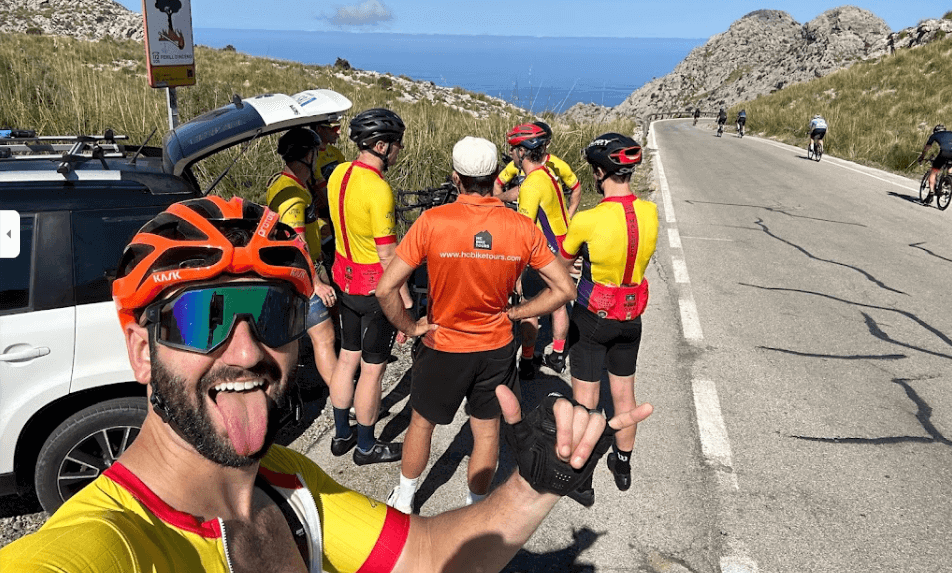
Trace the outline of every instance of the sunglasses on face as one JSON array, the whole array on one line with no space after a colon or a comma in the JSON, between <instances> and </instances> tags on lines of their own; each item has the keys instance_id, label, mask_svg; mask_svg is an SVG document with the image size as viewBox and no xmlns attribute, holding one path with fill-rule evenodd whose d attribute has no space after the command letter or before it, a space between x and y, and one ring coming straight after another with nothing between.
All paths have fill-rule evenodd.
<instances>
[{"instance_id":1,"label":"sunglasses on face","mask_svg":"<svg viewBox=\"0 0 952 573\"><path fill-rule=\"evenodd\" d=\"M206 354L215 350L228 340L240 320L247 320L256 339L271 348L279 348L304 335L308 300L285 284L263 283L231 283L231 284L190 288L171 298L150 305L143 311L154 340L168 347Z\"/></svg>"}]
</instances>

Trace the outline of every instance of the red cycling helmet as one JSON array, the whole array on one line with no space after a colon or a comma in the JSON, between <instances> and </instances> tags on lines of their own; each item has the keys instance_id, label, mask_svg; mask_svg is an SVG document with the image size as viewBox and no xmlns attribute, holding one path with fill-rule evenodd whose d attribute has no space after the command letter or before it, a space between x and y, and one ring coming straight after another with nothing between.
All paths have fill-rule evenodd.
<instances>
[{"instance_id":1,"label":"red cycling helmet","mask_svg":"<svg viewBox=\"0 0 952 573\"><path fill-rule=\"evenodd\" d=\"M296 291L308 298L313 294L314 267L305 244L289 226L279 222L278 214L257 204L237 197L227 201L215 195L173 204L141 228L124 251L118 267L118 277L113 284L113 296L122 326L135 322L137 313L165 291L178 286L212 279L224 274L239 275L254 274L266 279L275 279L289 282Z\"/></svg>"},{"instance_id":2,"label":"red cycling helmet","mask_svg":"<svg viewBox=\"0 0 952 573\"><path fill-rule=\"evenodd\" d=\"M507 142L512 147L522 146L528 149L535 149L547 143L548 139L548 134L543 128L536 124L532 123L525 123L516 126L507 133Z\"/></svg>"}]
</instances>

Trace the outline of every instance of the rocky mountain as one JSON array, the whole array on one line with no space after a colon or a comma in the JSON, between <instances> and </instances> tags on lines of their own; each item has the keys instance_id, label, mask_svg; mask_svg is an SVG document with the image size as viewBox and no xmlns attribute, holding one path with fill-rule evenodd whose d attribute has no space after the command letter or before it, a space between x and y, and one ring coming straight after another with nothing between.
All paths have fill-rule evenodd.
<instances>
[{"instance_id":1,"label":"rocky mountain","mask_svg":"<svg viewBox=\"0 0 952 573\"><path fill-rule=\"evenodd\" d=\"M868 58L875 58L894 53L898 50L918 47L943 38L952 33L952 20L947 16L941 19L925 19L915 26L890 34L876 42L871 48Z\"/></svg>"},{"instance_id":2,"label":"rocky mountain","mask_svg":"<svg viewBox=\"0 0 952 573\"><path fill-rule=\"evenodd\" d=\"M142 41L144 36L142 15L129 10L112 0L1 0L0 5L0 30L7 32L32 33L69 36L87 40L96 40L106 37L138 40Z\"/></svg>"},{"instance_id":3,"label":"rocky mountain","mask_svg":"<svg viewBox=\"0 0 952 573\"><path fill-rule=\"evenodd\" d=\"M868 56L875 45L890 33L890 29L884 21L868 11L851 6L847 6L827 11L803 26L784 11L760 10L748 14L732 24L726 32L713 36L703 45L695 49L668 75L654 80L634 92L609 114L642 117L654 112L699 107L703 110L713 110L780 89L789 84L821 77Z\"/></svg>"}]
</instances>

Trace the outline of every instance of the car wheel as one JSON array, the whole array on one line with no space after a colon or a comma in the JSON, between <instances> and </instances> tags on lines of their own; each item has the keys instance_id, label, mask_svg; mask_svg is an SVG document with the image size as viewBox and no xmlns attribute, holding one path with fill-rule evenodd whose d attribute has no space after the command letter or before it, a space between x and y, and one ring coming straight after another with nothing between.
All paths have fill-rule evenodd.
<instances>
[{"instance_id":1,"label":"car wheel","mask_svg":"<svg viewBox=\"0 0 952 573\"><path fill-rule=\"evenodd\" d=\"M139 432L147 411L146 397L127 397L109 400L84 409L70 416L54 430L44 444L39 454L35 472L35 486L37 497L45 510L52 513L66 500L95 479L114 462L127 449Z\"/></svg>"}]
</instances>

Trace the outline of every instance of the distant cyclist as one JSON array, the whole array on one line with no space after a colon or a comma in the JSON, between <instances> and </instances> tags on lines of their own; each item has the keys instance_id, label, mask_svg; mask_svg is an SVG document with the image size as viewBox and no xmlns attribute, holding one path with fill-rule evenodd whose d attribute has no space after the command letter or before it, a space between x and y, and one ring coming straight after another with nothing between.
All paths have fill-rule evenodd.
<instances>
[{"instance_id":1,"label":"distant cyclist","mask_svg":"<svg viewBox=\"0 0 952 573\"><path fill-rule=\"evenodd\" d=\"M735 122L737 127L737 133L742 136L743 135L746 122L747 118L746 110L743 109L738 112Z\"/></svg>"},{"instance_id":2,"label":"distant cyclist","mask_svg":"<svg viewBox=\"0 0 952 573\"><path fill-rule=\"evenodd\" d=\"M810 134L810 145L815 146L817 142L822 140L826 133L828 128L826 120L819 114L815 114L812 119L809 126Z\"/></svg>"},{"instance_id":3,"label":"distant cyclist","mask_svg":"<svg viewBox=\"0 0 952 573\"><path fill-rule=\"evenodd\" d=\"M693 113L693 118L694 120L693 125L696 125L701 114L700 109L696 107Z\"/></svg>"},{"instance_id":4,"label":"distant cyclist","mask_svg":"<svg viewBox=\"0 0 952 573\"><path fill-rule=\"evenodd\" d=\"M558 157L547 152L547 148L551 141L553 134L551 127L546 122L538 121L533 123L545 132L545 138L544 143L546 150L544 163L557 177L561 186L568 188L571 192L568 209L569 218L573 217L579 206L581 198L581 183L569 165ZM513 202L517 200L519 193L519 187L525 178L524 172L516 166L514 162L510 161L497 177L494 188L494 196L506 202ZM504 191L505 187L515 178L518 184L509 189Z\"/></svg>"},{"instance_id":5,"label":"distant cyclist","mask_svg":"<svg viewBox=\"0 0 952 573\"><path fill-rule=\"evenodd\" d=\"M917 161L920 165L934 142L938 144L939 152L932 161L932 167L929 178L929 196L930 200L934 192L937 173L946 163L952 162L952 131L948 131L943 124L939 124L934 127L932 134L926 143Z\"/></svg>"},{"instance_id":6,"label":"distant cyclist","mask_svg":"<svg viewBox=\"0 0 952 573\"><path fill-rule=\"evenodd\" d=\"M723 130L723 126L726 124L728 117L727 113L724 108L720 108L717 118L718 130L719 134Z\"/></svg>"}]
</instances>

